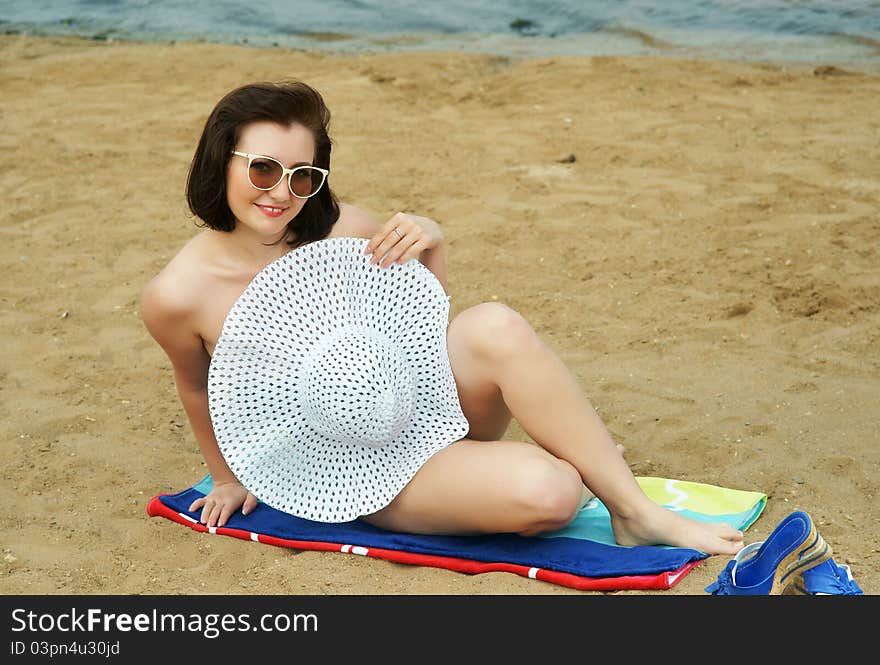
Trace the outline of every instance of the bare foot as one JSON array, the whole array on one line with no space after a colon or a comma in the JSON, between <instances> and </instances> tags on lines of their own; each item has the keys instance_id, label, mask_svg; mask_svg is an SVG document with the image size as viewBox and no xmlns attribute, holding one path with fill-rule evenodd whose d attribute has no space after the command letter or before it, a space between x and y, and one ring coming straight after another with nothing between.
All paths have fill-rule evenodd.
<instances>
[{"instance_id":1,"label":"bare foot","mask_svg":"<svg viewBox=\"0 0 880 665\"><path fill-rule=\"evenodd\" d=\"M735 555L744 545L743 533L726 523L705 523L693 520L649 501L643 505L638 514L628 517L611 514L613 533L618 544L628 546L661 544L695 549L710 555L721 554Z\"/></svg>"}]
</instances>

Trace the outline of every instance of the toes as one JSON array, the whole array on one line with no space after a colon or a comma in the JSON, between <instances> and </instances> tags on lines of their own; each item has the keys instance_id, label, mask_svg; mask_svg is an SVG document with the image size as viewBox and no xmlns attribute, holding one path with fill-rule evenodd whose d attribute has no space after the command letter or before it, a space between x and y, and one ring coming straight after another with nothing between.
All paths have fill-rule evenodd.
<instances>
[{"instance_id":1,"label":"toes","mask_svg":"<svg viewBox=\"0 0 880 665\"><path fill-rule=\"evenodd\" d=\"M742 542L744 538L744 535L742 531L736 529L729 525L725 525L725 527L722 532L722 536L728 540L736 542Z\"/></svg>"},{"instance_id":2,"label":"toes","mask_svg":"<svg viewBox=\"0 0 880 665\"><path fill-rule=\"evenodd\" d=\"M724 549L723 553L734 555L742 549L745 544L741 541L732 541L727 540L723 541L724 545Z\"/></svg>"}]
</instances>

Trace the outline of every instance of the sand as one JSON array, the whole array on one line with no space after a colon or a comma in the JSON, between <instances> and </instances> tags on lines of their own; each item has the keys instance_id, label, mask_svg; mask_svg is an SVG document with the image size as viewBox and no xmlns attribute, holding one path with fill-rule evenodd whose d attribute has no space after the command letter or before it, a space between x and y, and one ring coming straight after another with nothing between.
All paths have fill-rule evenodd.
<instances>
[{"instance_id":1,"label":"sand","mask_svg":"<svg viewBox=\"0 0 880 665\"><path fill-rule=\"evenodd\" d=\"M197 230L184 202L184 175L206 116L221 94L253 80L299 77L322 90L333 112L333 185L339 197L384 219L401 209L438 219L446 234L453 312L493 299L519 310L572 369L638 473L766 492L770 500L746 541L762 540L792 509L806 510L867 593L880 592L880 424L880 129L878 72L830 63L775 65L631 57L513 59L450 53L339 55L204 44L137 44L3 35L0 40L2 109L2 266L0 451L3 461L0 593L12 594L578 594L582 592L505 573L471 575L338 554L298 551L201 535L144 512L152 495L188 488L206 472L174 388L169 362L141 324L138 307L140 289ZM711 556L665 594L702 594L727 561ZM527 438L514 423L505 438Z\"/></svg>"}]
</instances>

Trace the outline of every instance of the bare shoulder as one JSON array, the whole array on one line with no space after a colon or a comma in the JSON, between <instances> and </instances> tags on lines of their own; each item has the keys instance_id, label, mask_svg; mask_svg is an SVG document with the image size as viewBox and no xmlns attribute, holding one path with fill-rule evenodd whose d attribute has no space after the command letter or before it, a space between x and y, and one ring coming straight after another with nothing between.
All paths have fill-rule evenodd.
<instances>
[{"instance_id":1,"label":"bare shoulder","mask_svg":"<svg viewBox=\"0 0 880 665\"><path fill-rule=\"evenodd\" d=\"M380 230L380 224L372 214L363 209L350 204L340 203L340 214L328 237L349 237L370 238Z\"/></svg>"},{"instance_id":2,"label":"bare shoulder","mask_svg":"<svg viewBox=\"0 0 880 665\"><path fill-rule=\"evenodd\" d=\"M202 289L204 279L199 276L201 272L198 268L199 246L201 242L197 236L187 243L169 262L164 268L145 285L141 292L140 305L142 319L149 332L162 344L165 337L170 333L187 328L199 301L198 296Z\"/></svg>"}]
</instances>

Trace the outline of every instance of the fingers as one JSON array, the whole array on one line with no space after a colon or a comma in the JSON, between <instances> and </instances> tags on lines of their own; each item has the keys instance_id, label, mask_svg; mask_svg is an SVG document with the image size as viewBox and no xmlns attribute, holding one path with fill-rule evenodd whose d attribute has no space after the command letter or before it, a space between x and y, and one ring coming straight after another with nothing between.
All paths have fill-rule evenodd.
<instances>
[{"instance_id":1,"label":"fingers","mask_svg":"<svg viewBox=\"0 0 880 665\"><path fill-rule=\"evenodd\" d=\"M221 527L225 526L231 516L238 507L232 503L215 500L209 497L203 497L193 501L188 510L194 512L202 509L198 521L203 524L210 527L216 526ZM246 516L256 508L258 504L257 498L249 492L242 506L242 514Z\"/></svg>"},{"instance_id":2,"label":"fingers","mask_svg":"<svg viewBox=\"0 0 880 665\"><path fill-rule=\"evenodd\" d=\"M201 513L198 519L199 522L207 526L224 525L226 520L224 517L222 523L218 523L222 516L223 510L222 504L208 497L203 497L193 501L189 508L190 512L198 511L201 507Z\"/></svg>"},{"instance_id":3,"label":"fingers","mask_svg":"<svg viewBox=\"0 0 880 665\"><path fill-rule=\"evenodd\" d=\"M242 511L243 515L247 515L255 509L258 505L258 501L254 495L249 493L243 505Z\"/></svg>"},{"instance_id":4,"label":"fingers","mask_svg":"<svg viewBox=\"0 0 880 665\"><path fill-rule=\"evenodd\" d=\"M207 499L202 511L200 521L207 526L211 527L216 526L221 510L221 504L212 500Z\"/></svg>"},{"instance_id":5,"label":"fingers","mask_svg":"<svg viewBox=\"0 0 880 665\"><path fill-rule=\"evenodd\" d=\"M394 263L402 264L411 259L418 257L423 248L423 244L420 240L412 238L408 235L402 238L395 243L382 258L379 264L381 268L387 268Z\"/></svg>"},{"instance_id":6,"label":"fingers","mask_svg":"<svg viewBox=\"0 0 880 665\"><path fill-rule=\"evenodd\" d=\"M228 505L224 505L221 509L219 515L216 525L219 527L223 527L227 522L230 515L235 511Z\"/></svg>"},{"instance_id":7,"label":"fingers","mask_svg":"<svg viewBox=\"0 0 880 665\"><path fill-rule=\"evenodd\" d=\"M404 214L397 214L384 224L380 230L369 241L365 250L365 254L372 255L371 264L378 264L384 269L395 263L403 263L419 256L426 247L425 232L410 217Z\"/></svg>"}]
</instances>

